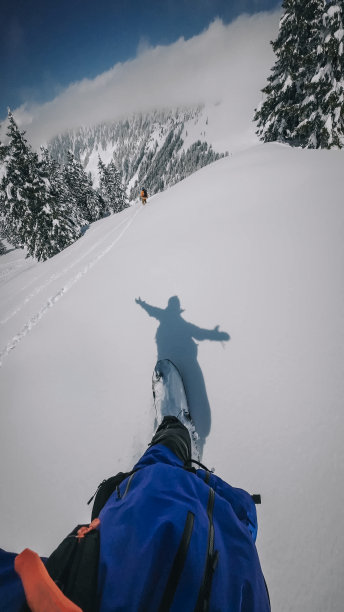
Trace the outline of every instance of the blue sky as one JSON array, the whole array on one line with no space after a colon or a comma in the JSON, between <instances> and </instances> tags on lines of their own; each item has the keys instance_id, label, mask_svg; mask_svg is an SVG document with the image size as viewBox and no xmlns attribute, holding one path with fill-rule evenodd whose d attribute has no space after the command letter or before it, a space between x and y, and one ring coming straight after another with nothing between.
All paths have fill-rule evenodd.
<instances>
[{"instance_id":1,"label":"blue sky","mask_svg":"<svg viewBox=\"0 0 344 612\"><path fill-rule=\"evenodd\" d=\"M218 16L226 25L242 13L254 13L272 9L281 5L280 0L3 0L1 4L0 37L0 117L4 117L8 106L14 109L25 103L41 103L53 99L70 84L85 78L93 78L120 62L134 58L145 46L169 45L181 37L187 39L201 32Z\"/></svg>"}]
</instances>

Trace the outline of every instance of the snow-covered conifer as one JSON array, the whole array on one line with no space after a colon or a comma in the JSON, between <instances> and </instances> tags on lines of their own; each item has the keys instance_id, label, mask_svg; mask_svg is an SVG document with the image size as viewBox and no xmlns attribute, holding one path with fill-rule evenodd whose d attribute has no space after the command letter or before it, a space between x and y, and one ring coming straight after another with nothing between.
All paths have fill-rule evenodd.
<instances>
[{"instance_id":1,"label":"snow-covered conifer","mask_svg":"<svg viewBox=\"0 0 344 612\"><path fill-rule=\"evenodd\" d=\"M67 162L63 170L64 181L69 193L70 202L78 209L84 224L97 220L100 216L101 206L98 195L93 188L92 181L85 171L80 162L76 160L72 151L68 151L67 156Z\"/></svg>"},{"instance_id":2,"label":"snow-covered conifer","mask_svg":"<svg viewBox=\"0 0 344 612\"><path fill-rule=\"evenodd\" d=\"M1 201L2 215L2 231L11 244L22 247L26 245L32 221L32 210L37 187L37 160L31 150L25 138L24 133L19 131L11 112L8 112L8 132L9 142L4 159L5 172L1 180L1 186L2 196Z\"/></svg>"},{"instance_id":3,"label":"snow-covered conifer","mask_svg":"<svg viewBox=\"0 0 344 612\"><path fill-rule=\"evenodd\" d=\"M42 211L40 232L43 233L43 228L46 238L46 252L49 257L62 250L74 242L81 235L82 218L78 210L69 202L69 193L64 182L62 173L58 164L50 155L47 149L41 147L41 153L40 172L45 184L45 205Z\"/></svg>"},{"instance_id":4,"label":"snow-covered conifer","mask_svg":"<svg viewBox=\"0 0 344 612\"><path fill-rule=\"evenodd\" d=\"M24 137L24 133L19 130L10 111L8 130L9 142L4 160L5 166L5 172L1 182L2 191L1 206L2 211L1 220L1 230L11 244L15 246L26 247L29 255L39 260L45 260L58 252L77 238L79 234L79 227L70 218L57 193L57 188L52 186L50 179L50 169L46 161L39 161L38 156L31 148Z\"/></svg>"},{"instance_id":5,"label":"snow-covered conifer","mask_svg":"<svg viewBox=\"0 0 344 612\"><path fill-rule=\"evenodd\" d=\"M123 210L128 207L128 201L125 188L121 180L120 172L117 169L113 160L112 159L108 167L108 172L113 191L115 195L114 208L114 212L119 212Z\"/></svg>"},{"instance_id":6,"label":"snow-covered conifer","mask_svg":"<svg viewBox=\"0 0 344 612\"><path fill-rule=\"evenodd\" d=\"M302 104L299 123L296 131L303 146L311 148L330 148L334 146L344 147L344 11L344 0L331 0L326 4L322 17L321 30L317 46L313 47L311 68L305 76L305 86L306 96Z\"/></svg>"},{"instance_id":7,"label":"snow-covered conifer","mask_svg":"<svg viewBox=\"0 0 344 612\"><path fill-rule=\"evenodd\" d=\"M294 144L300 144L300 132L296 129L299 125L304 101L307 95L306 84L312 71L312 67L314 59L314 50L318 47L322 21L322 17L326 0L283 0L282 5L284 11L280 21L278 38L271 44L276 55L276 61L272 69L272 73L268 78L268 85L262 90L266 97L264 101L256 111L254 119L259 123L257 132L262 140L288 142Z\"/></svg>"},{"instance_id":8,"label":"snow-covered conifer","mask_svg":"<svg viewBox=\"0 0 344 612\"><path fill-rule=\"evenodd\" d=\"M6 205L5 207L6 200L5 193L2 186L2 179L6 172L5 164L5 160L7 152L7 148L0 140L0 232L1 230L5 236L4 228L5 218L5 213ZM0 249L2 255L5 248L1 240L0 239Z\"/></svg>"},{"instance_id":9,"label":"snow-covered conifer","mask_svg":"<svg viewBox=\"0 0 344 612\"><path fill-rule=\"evenodd\" d=\"M102 160L98 154L98 172L99 184L98 193L100 205L100 216L105 216L110 213L110 208L108 202L108 181L107 168L105 164Z\"/></svg>"},{"instance_id":10,"label":"snow-covered conifer","mask_svg":"<svg viewBox=\"0 0 344 612\"><path fill-rule=\"evenodd\" d=\"M0 141L0 164L1 174L2 172L3 166L4 164L8 149L9 148Z\"/></svg>"},{"instance_id":11,"label":"snow-covered conifer","mask_svg":"<svg viewBox=\"0 0 344 612\"><path fill-rule=\"evenodd\" d=\"M99 183L99 191L104 207L104 214L109 213L115 213L119 212L128 206L128 203L125 189L122 183L119 171L117 169L113 160L106 166L99 156L98 161Z\"/></svg>"}]
</instances>

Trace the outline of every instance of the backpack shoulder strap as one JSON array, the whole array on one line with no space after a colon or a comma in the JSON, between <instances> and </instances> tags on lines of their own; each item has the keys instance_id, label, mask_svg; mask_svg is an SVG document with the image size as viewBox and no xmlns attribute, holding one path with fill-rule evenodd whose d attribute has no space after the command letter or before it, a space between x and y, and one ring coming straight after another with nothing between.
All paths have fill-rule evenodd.
<instances>
[{"instance_id":1,"label":"backpack shoulder strap","mask_svg":"<svg viewBox=\"0 0 344 612\"><path fill-rule=\"evenodd\" d=\"M116 475L102 481L99 485L96 491L87 503L90 504L94 500L91 518L92 521L99 516L100 512L108 500L111 495L121 483L128 477L133 474L137 470L133 470L125 473L120 472Z\"/></svg>"}]
</instances>

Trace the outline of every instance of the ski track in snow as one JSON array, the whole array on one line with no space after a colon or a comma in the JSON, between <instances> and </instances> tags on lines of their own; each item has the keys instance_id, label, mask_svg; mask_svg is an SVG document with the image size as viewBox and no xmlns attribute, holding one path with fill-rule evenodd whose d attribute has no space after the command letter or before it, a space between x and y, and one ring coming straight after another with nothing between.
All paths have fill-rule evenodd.
<instances>
[{"instance_id":1,"label":"ski track in snow","mask_svg":"<svg viewBox=\"0 0 344 612\"><path fill-rule=\"evenodd\" d=\"M28 290L31 286L40 281L41 278L46 276L45 271L41 269L39 269L43 271L40 272L24 285L22 286L18 292L18 297ZM103 242L110 234L118 229L127 221L127 217L114 228L109 231L108 233L95 243L96 246ZM69 249L65 249L59 253L59 258L60 266L63 265L63 261L67 258L68 261L70 258ZM82 249L82 240L81 238L70 246L78 248L79 244ZM75 260L75 263L78 263L94 249L92 246L91 249L78 259L80 260ZM60 273L58 274L58 278L59 277L72 268L74 264L71 264ZM20 269L18 266L18 274L26 270L22 265ZM37 262L32 264L26 269L29 269L37 264ZM99 226L96 230L97 234L102 230ZM5 277L6 273L1 276L0 272L0 280ZM10 280L16 277L14 276L10 276L10 270L9 272ZM52 275L55 277L52 279L56 281L57 275ZM44 287L45 287L49 284L45 282ZM3 285L7 282L5 278ZM0 324L6 322L4 321L0 321ZM6 321L10 319L10 316Z\"/></svg>"},{"instance_id":2,"label":"ski track in snow","mask_svg":"<svg viewBox=\"0 0 344 612\"><path fill-rule=\"evenodd\" d=\"M61 271L52 275L45 283L37 287L30 294L26 296L22 303L14 310L5 316L0 322L1 325L5 324L12 319L15 315L21 311L24 306L28 304L31 300L38 295L52 283L60 278L83 260L102 244L107 240L107 238L115 232L127 222L125 218L122 222L108 232L89 249L68 266ZM25 287L27 287L31 284L39 279L39 275Z\"/></svg>"},{"instance_id":3,"label":"ski track in snow","mask_svg":"<svg viewBox=\"0 0 344 612\"><path fill-rule=\"evenodd\" d=\"M129 221L125 220L118 225L101 240L96 243L85 255L89 254L96 247L103 243L109 235L116 231L126 222L124 229L120 233L110 244L97 255L81 270L74 276L60 289L44 303L40 310L30 318L20 331L10 340L6 346L0 353L0 366L2 366L4 361L11 351L16 348L21 341L28 335L41 320L48 311L74 286L102 259L106 256L121 239L142 209L141 207L130 217ZM65 269L61 274L55 275L59 277L83 259L83 256L73 264ZM52 277L46 285L42 285L39 289L38 293L53 281L57 279ZM21 307L17 309L18 312L25 303L25 300ZM29 301L36 293L29 297Z\"/></svg>"},{"instance_id":4,"label":"ski track in snow","mask_svg":"<svg viewBox=\"0 0 344 612\"><path fill-rule=\"evenodd\" d=\"M8 264L0 264L0 280L3 286L10 278L10 280L14 278L24 270L28 270L33 267L34 267L35 263L28 264L26 267L21 260L20 262Z\"/></svg>"}]
</instances>

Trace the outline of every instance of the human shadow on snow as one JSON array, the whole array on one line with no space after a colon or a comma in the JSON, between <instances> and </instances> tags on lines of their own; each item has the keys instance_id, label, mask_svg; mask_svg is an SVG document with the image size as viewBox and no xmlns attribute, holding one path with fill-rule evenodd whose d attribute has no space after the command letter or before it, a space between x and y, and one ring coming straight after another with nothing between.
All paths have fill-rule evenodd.
<instances>
[{"instance_id":1,"label":"human shadow on snow","mask_svg":"<svg viewBox=\"0 0 344 612\"><path fill-rule=\"evenodd\" d=\"M150 305L139 298L135 300L150 316L155 318L160 322L156 333L157 355L158 360L169 358L179 369L183 377L190 412L199 436L199 450L202 457L204 445L211 428L211 413L203 374L197 359L198 349L197 341L208 340L222 342L230 340L230 336L225 332L221 332L218 325L213 329L203 329L187 321L180 315L184 312L181 308L178 296L171 296L165 309Z\"/></svg>"}]
</instances>

